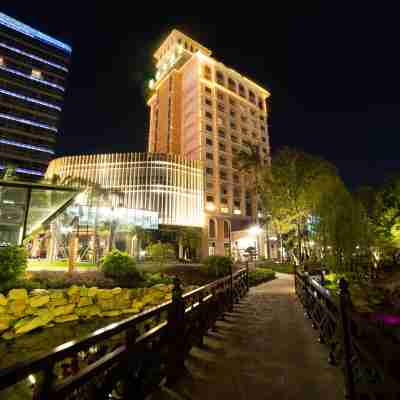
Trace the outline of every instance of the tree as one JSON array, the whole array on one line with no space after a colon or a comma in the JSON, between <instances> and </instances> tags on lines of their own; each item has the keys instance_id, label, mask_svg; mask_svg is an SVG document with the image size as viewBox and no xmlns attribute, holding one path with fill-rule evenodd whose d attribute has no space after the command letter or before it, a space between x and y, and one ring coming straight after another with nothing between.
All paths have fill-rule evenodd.
<instances>
[{"instance_id":1,"label":"tree","mask_svg":"<svg viewBox=\"0 0 400 400\"><path fill-rule=\"evenodd\" d=\"M236 160L239 164L239 169L244 172L251 174L255 181L256 190L258 190L260 181L259 177L262 170L267 163L267 159L261 156L259 146L253 144L249 144L244 147L236 156Z\"/></svg>"},{"instance_id":2,"label":"tree","mask_svg":"<svg viewBox=\"0 0 400 400\"><path fill-rule=\"evenodd\" d=\"M263 214L270 216L271 224L278 233L282 248L283 236L291 233L295 234L297 243L296 248L290 249L296 263L300 263L303 258L303 249L308 238L308 222L319 201L322 192L339 179L335 167L328 162L318 157L296 150L288 148L283 148L273 157L271 170L264 169L261 176L259 190Z\"/></svg>"}]
</instances>

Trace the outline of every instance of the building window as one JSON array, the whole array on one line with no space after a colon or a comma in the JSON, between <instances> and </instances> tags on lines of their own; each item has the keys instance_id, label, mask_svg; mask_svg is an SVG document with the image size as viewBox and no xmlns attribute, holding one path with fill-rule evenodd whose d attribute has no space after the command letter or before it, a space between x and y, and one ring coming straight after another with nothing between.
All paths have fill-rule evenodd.
<instances>
[{"instance_id":1,"label":"building window","mask_svg":"<svg viewBox=\"0 0 400 400\"><path fill-rule=\"evenodd\" d=\"M216 236L216 223L214 219L210 219L209 222L209 237L211 238L215 238Z\"/></svg>"},{"instance_id":2,"label":"building window","mask_svg":"<svg viewBox=\"0 0 400 400\"><path fill-rule=\"evenodd\" d=\"M206 117L210 119L212 119L212 113L211 113L207 111L206 110L205 115Z\"/></svg>"},{"instance_id":3,"label":"building window","mask_svg":"<svg viewBox=\"0 0 400 400\"><path fill-rule=\"evenodd\" d=\"M220 179L225 180L229 179L227 177L227 176L226 172L222 171L220 171Z\"/></svg>"},{"instance_id":4,"label":"building window","mask_svg":"<svg viewBox=\"0 0 400 400\"><path fill-rule=\"evenodd\" d=\"M41 71L40 71L36 69L32 69L32 71L31 76L38 79L42 79L42 75Z\"/></svg>"},{"instance_id":5,"label":"building window","mask_svg":"<svg viewBox=\"0 0 400 400\"><path fill-rule=\"evenodd\" d=\"M208 98L205 99L205 104L209 106L212 106L212 100Z\"/></svg>"},{"instance_id":6,"label":"building window","mask_svg":"<svg viewBox=\"0 0 400 400\"><path fill-rule=\"evenodd\" d=\"M0 65L4 65L5 64L4 59L4 58L0 56Z\"/></svg>"},{"instance_id":7,"label":"building window","mask_svg":"<svg viewBox=\"0 0 400 400\"><path fill-rule=\"evenodd\" d=\"M233 178L234 183L239 183L239 176L235 174L234 173Z\"/></svg>"},{"instance_id":8,"label":"building window","mask_svg":"<svg viewBox=\"0 0 400 400\"><path fill-rule=\"evenodd\" d=\"M206 127L206 129L208 132L212 132L212 126L207 124Z\"/></svg>"},{"instance_id":9,"label":"building window","mask_svg":"<svg viewBox=\"0 0 400 400\"><path fill-rule=\"evenodd\" d=\"M243 135L247 135L248 133L248 129L244 127L242 127L242 133Z\"/></svg>"},{"instance_id":10,"label":"building window","mask_svg":"<svg viewBox=\"0 0 400 400\"><path fill-rule=\"evenodd\" d=\"M230 116L233 118L235 118L236 114L234 110L231 110L230 112Z\"/></svg>"},{"instance_id":11,"label":"building window","mask_svg":"<svg viewBox=\"0 0 400 400\"><path fill-rule=\"evenodd\" d=\"M217 121L218 119L218 123L221 125L224 125L225 121L223 117L222 116L218 116Z\"/></svg>"},{"instance_id":12,"label":"building window","mask_svg":"<svg viewBox=\"0 0 400 400\"><path fill-rule=\"evenodd\" d=\"M224 139L225 137L225 132L221 129L219 129L218 132L220 138Z\"/></svg>"},{"instance_id":13,"label":"building window","mask_svg":"<svg viewBox=\"0 0 400 400\"><path fill-rule=\"evenodd\" d=\"M225 151L225 144L221 143L219 143L219 150L221 151Z\"/></svg>"},{"instance_id":14,"label":"building window","mask_svg":"<svg viewBox=\"0 0 400 400\"><path fill-rule=\"evenodd\" d=\"M230 240L231 232L230 226L230 222L225 220L224 221L224 239Z\"/></svg>"},{"instance_id":15,"label":"building window","mask_svg":"<svg viewBox=\"0 0 400 400\"><path fill-rule=\"evenodd\" d=\"M206 153L206 158L210 160L213 160L213 154L209 153Z\"/></svg>"},{"instance_id":16,"label":"building window","mask_svg":"<svg viewBox=\"0 0 400 400\"><path fill-rule=\"evenodd\" d=\"M235 92L236 90L236 85L235 81L231 78L228 78L228 88L233 91Z\"/></svg>"},{"instance_id":17,"label":"building window","mask_svg":"<svg viewBox=\"0 0 400 400\"><path fill-rule=\"evenodd\" d=\"M217 98L220 100L224 100L224 94L220 91L218 91L217 94Z\"/></svg>"},{"instance_id":18,"label":"building window","mask_svg":"<svg viewBox=\"0 0 400 400\"><path fill-rule=\"evenodd\" d=\"M245 90L243 86L244 85L239 84L239 94L241 97L245 97Z\"/></svg>"},{"instance_id":19,"label":"building window","mask_svg":"<svg viewBox=\"0 0 400 400\"><path fill-rule=\"evenodd\" d=\"M237 126L236 125L234 122L231 122L230 125L231 129L236 129Z\"/></svg>"},{"instance_id":20,"label":"building window","mask_svg":"<svg viewBox=\"0 0 400 400\"><path fill-rule=\"evenodd\" d=\"M223 197L222 196L220 200L221 204L227 205L225 204L228 204L228 202L227 198Z\"/></svg>"},{"instance_id":21,"label":"building window","mask_svg":"<svg viewBox=\"0 0 400 400\"><path fill-rule=\"evenodd\" d=\"M206 86L205 88L205 92L208 94L212 94L212 92L211 88L210 88Z\"/></svg>"},{"instance_id":22,"label":"building window","mask_svg":"<svg viewBox=\"0 0 400 400\"><path fill-rule=\"evenodd\" d=\"M220 159L220 165L221 165L225 166L226 164L226 159L222 157Z\"/></svg>"},{"instance_id":23,"label":"building window","mask_svg":"<svg viewBox=\"0 0 400 400\"><path fill-rule=\"evenodd\" d=\"M266 142L266 138L264 137L263 137L260 139L264 142Z\"/></svg>"},{"instance_id":24,"label":"building window","mask_svg":"<svg viewBox=\"0 0 400 400\"><path fill-rule=\"evenodd\" d=\"M260 98L259 97L258 105L260 110L263 110L264 108L263 104L264 104L263 100Z\"/></svg>"},{"instance_id":25,"label":"building window","mask_svg":"<svg viewBox=\"0 0 400 400\"><path fill-rule=\"evenodd\" d=\"M207 253L211 256L214 256L215 254L215 242L210 242L209 245L209 253Z\"/></svg>"},{"instance_id":26,"label":"building window","mask_svg":"<svg viewBox=\"0 0 400 400\"><path fill-rule=\"evenodd\" d=\"M211 80L211 69L208 65L204 65L203 71L204 75L205 78L209 80Z\"/></svg>"},{"instance_id":27,"label":"building window","mask_svg":"<svg viewBox=\"0 0 400 400\"><path fill-rule=\"evenodd\" d=\"M238 141L238 138L236 136L232 135L231 137L231 141L235 143L239 142Z\"/></svg>"},{"instance_id":28,"label":"building window","mask_svg":"<svg viewBox=\"0 0 400 400\"><path fill-rule=\"evenodd\" d=\"M213 143L212 139L207 138L206 140L206 144L210 146L214 145L213 144Z\"/></svg>"},{"instance_id":29,"label":"building window","mask_svg":"<svg viewBox=\"0 0 400 400\"><path fill-rule=\"evenodd\" d=\"M216 74L216 80L218 84L223 85L224 85L224 77L222 73L223 72L217 71Z\"/></svg>"},{"instance_id":30,"label":"building window","mask_svg":"<svg viewBox=\"0 0 400 400\"><path fill-rule=\"evenodd\" d=\"M222 103L218 103L218 106L217 107L219 111L223 112L225 111L225 107Z\"/></svg>"},{"instance_id":31,"label":"building window","mask_svg":"<svg viewBox=\"0 0 400 400\"><path fill-rule=\"evenodd\" d=\"M214 185L213 184L212 182L208 182L207 184L207 188L208 190L212 190Z\"/></svg>"},{"instance_id":32,"label":"building window","mask_svg":"<svg viewBox=\"0 0 400 400\"><path fill-rule=\"evenodd\" d=\"M209 194L206 198L206 201L209 202L214 202L214 197L210 195Z\"/></svg>"},{"instance_id":33,"label":"building window","mask_svg":"<svg viewBox=\"0 0 400 400\"><path fill-rule=\"evenodd\" d=\"M235 106L236 105L236 101L231 97L229 98L229 102L231 106Z\"/></svg>"},{"instance_id":34,"label":"building window","mask_svg":"<svg viewBox=\"0 0 400 400\"><path fill-rule=\"evenodd\" d=\"M250 103L251 101L254 105L256 102L255 94L251 91L249 91L249 97Z\"/></svg>"},{"instance_id":35,"label":"building window","mask_svg":"<svg viewBox=\"0 0 400 400\"><path fill-rule=\"evenodd\" d=\"M213 175L213 169L211 168L206 168L206 174L211 175Z\"/></svg>"}]
</instances>

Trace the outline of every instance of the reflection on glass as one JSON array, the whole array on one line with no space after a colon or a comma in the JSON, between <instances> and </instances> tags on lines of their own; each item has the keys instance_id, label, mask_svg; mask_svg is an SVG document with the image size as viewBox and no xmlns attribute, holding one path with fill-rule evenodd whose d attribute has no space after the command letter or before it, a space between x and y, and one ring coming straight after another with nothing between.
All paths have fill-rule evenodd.
<instances>
[{"instance_id":1,"label":"reflection on glass","mask_svg":"<svg viewBox=\"0 0 400 400\"><path fill-rule=\"evenodd\" d=\"M30 205L28 213L27 227L26 231L28 235L31 233L68 201L75 196L75 192L49 189L40 189L32 188Z\"/></svg>"},{"instance_id":2,"label":"reflection on glass","mask_svg":"<svg viewBox=\"0 0 400 400\"><path fill-rule=\"evenodd\" d=\"M27 199L28 190L26 188L4 187L0 187L0 246L19 243L21 238L22 232Z\"/></svg>"}]
</instances>

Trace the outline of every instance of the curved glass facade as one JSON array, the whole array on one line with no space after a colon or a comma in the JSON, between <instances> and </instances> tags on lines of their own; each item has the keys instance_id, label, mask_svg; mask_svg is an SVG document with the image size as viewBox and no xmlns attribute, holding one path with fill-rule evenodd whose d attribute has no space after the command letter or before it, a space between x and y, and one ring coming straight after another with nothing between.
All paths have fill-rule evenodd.
<instances>
[{"instance_id":1,"label":"curved glass facade","mask_svg":"<svg viewBox=\"0 0 400 400\"><path fill-rule=\"evenodd\" d=\"M158 212L160 224L183 226L204 226L203 205L203 170L200 161L187 160L175 155L148 153L112 153L64 157L53 160L50 164L46 174L46 179L52 179L56 174L61 178L78 178L84 181L98 184L111 194L121 193L112 197L112 206L135 209L139 209Z\"/></svg>"}]
</instances>

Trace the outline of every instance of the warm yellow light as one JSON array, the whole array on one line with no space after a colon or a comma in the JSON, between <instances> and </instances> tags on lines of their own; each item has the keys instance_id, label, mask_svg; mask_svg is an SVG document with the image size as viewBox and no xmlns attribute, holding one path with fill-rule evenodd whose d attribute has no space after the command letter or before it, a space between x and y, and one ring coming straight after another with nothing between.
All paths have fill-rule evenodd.
<instances>
[{"instance_id":1,"label":"warm yellow light","mask_svg":"<svg viewBox=\"0 0 400 400\"><path fill-rule=\"evenodd\" d=\"M149 88L152 89L153 89L154 85L155 84L154 79L151 79L149 82Z\"/></svg>"},{"instance_id":2,"label":"warm yellow light","mask_svg":"<svg viewBox=\"0 0 400 400\"><path fill-rule=\"evenodd\" d=\"M260 234L262 230L259 225L255 225L255 226L250 227L248 231L251 236L256 236Z\"/></svg>"},{"instance_id":3,"label":"warm yellow light","mask_svg":"<svg viewBox=\"0 0 400 400\"><path fill-rule=\"evenodd\" d=\"M233 212L234 214L239 215L241 214L241 210L239 209L235 209Z\"/></svg>"},{"instance_id":4,"label":"warm yellow light","mask_svg":"<svg viewBox=\"0 0 400 400\"><path fill-rule=\"evenodd\" d=\"M214 203L212 202L208 202L206 205L206 210L209 211L215 211L216 207Z\"/></svg>"}]
</instances>

